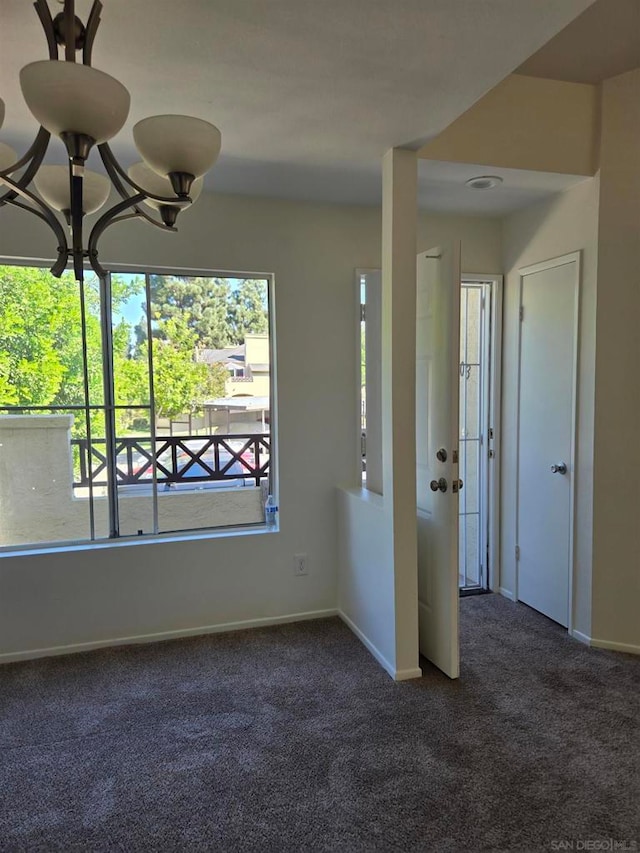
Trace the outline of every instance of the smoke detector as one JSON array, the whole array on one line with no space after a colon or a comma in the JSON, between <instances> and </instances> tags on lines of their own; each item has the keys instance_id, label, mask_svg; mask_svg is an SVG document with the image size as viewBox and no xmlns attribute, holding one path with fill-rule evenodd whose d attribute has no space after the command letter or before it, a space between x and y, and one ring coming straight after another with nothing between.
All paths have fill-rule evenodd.
<instances>
[{"instance_id":1,"label":"smoke detector","mask_svg":"<svg viewBox=\"0 0 640 853\"><path fill-rule=\"evenodd\" d=\"M485 175L483 176L473 177L465 182L465 185L473 189L482 190L486 190L494 188L503 183L503 178L493 175Z\"/></svg>"}]
</instances>

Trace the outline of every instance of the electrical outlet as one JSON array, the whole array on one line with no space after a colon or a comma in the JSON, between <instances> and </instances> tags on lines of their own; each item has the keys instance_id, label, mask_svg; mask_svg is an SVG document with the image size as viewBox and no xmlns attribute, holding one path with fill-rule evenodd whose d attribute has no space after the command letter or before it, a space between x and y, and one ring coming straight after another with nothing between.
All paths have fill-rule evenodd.
<instances>
[{"instance_id":1,"label":"electrical outlet","mask_svg":"<svg viewBox=\"0 0 640 853\"><path fill-rule=\"evenodd\" d=\"M308 569L308 559L306 554L294 554L294 575L299 576L307 576L309 572Z\"/></svg>"}]
</instances>

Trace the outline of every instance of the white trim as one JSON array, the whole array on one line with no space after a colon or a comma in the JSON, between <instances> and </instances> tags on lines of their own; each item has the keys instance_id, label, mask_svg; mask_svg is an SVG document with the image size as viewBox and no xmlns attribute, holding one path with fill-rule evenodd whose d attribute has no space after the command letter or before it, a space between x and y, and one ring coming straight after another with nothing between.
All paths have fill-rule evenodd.
<instances>
[{"instance_id":1,"label":"white trim","mask_svg":"<svg viewBox=\"0 0 640 853\"><path fill-rule=\"evenodd\" d=\"M577 421L578 370L579 348L580 288L581 276L581 251L577 251L518 269L519 282L518 345L517 402L516 425L517 446L516 453L516 496L519 496L520 464L520 413L521 379L522 325L520 314L522 309L523 287L524 276L575 263L574 301L572 394L571 399L571 436L570 462L571 480L569 520L569 564L567 630L570 635L573 631L573 589L575 570L575 550L574 546L575 532ZM519 516L518 497L516 497L515 528L515 544L519 543ZM515 570L514 599L518 600L518 579L520 564L516 561Z\"/></svg>"},{"instance_id":2,"label":"white trim","mask_svg":"<svg viewBox=\"0 0 640 853\"><path fill-rule=\"evenodd\" d=\"M396 681L410 680L416 678L421 678L423 674L420 668L397 670L386 658L369 638L364 633L342 610L338 610L337 614L342 620L358 638L376 660L389 675Z\"/></svg>"},{"instance_id":3,"label":"white trim","mask_svg":"<svg viewBox=\"0 0 640 853\"><path fill-rule=\"evenodd\" d=\"M591 638L590 643L591 647L626 653L629 654L640 655L640 645L629 644Z\"/></svg>"},{"instance_id":4,"label":"white trim","mask_svg":"<svg viewBox=\"0 0 640 853\"><path fill-rule=\"evenodd\" d=\"M499 592L500 572L500 490L502 378L502 324L504 279L503 275L476 273L461 273L461 284L489 284L491 298L487 340L489 387L486 392L486 402L488 426L493 429L493 440L487 436L482 450L486 455L483 461L486 478L487 498L485 515L488 515L488 527L483 539L488 540L487 585L492 592ZM488 455L489 449L493 450L493 456L490 460Z\"/></svg>"},{"instance_id":5,"label":"white trim","mask_svg":"<svg viewBox=\"0 0 640 853\"><path fill-rule=\"evenodd\" d=\"M355 273L355 295L356 323L355 327L357 402L357 427L356 431L357 445L357 482L367 488L373 487L382 494L382 449L381 420L382 416L381 401L381 326L376 321L377 333L373 330L372 322L379 318L381 324L382 300L382 270L378 268L356 268ZM365 388L367 412L366 449L367 475L362 477L361 419L362 409L362 387L361 352L362 334L360 308L361 304L361 287L360 280L364 276L365 298L365 363L366 377ZM372 441L371 423L375 424ZM369 471L374 471L374 476L369 478Z\"/></svg>"},{"instance_id":6,"label":"white trim","mask_svg":"<svg viewBox=\"0 0 640 853\"><path fill-rule=\"evenodd\" d=\"M367 482L362 476L362 429L361 424L362 402L361 338L361 316L360 311L362 302L361 293L361 277L376 270L357 268L354 274L355 297L354 304L355 359L356 377L356 428L355 433L357 445L356 468L354 472L355 482L361 486Z\"/></svg>"},{"instance_id":7,"label":"white trim","mask_svg":"<svg viewBox=\"0 0 640 853\"><path fill-rule=\"evenodd\" d=\"M493 433L493 458L489 460L489 496L488 500L489 518L489 538L488 587L495 592L499 587L501 575L500 554L500 530L501 516L500 505L501 483L501 453L502 397L502 349L504 280L502 275L492 278L492 296L490 342L490 382L489 417Z\"/></svg>"},{"instance_id":8,"label":"white trim","mask_svg":"<svg viewBox=\"0 0 640 853\"><path fill-rule=\"evenodd\" d=\"M424 677L421 668L417 667L416 668L410 669L396 670L394 678L396 682L411 680L420 678Z\"/></svg>"},{"instance_id":9,"label":"white trim","mask_svg":"<svg viewBox=\"0 0 640 853\"><path fill-rule=\"evenodd\" d=\"M46 657L64 655L110 647L158 642L164 640L175 639L261 627L265 627L330 617L339 615L336 608L288 614L280 616L260 618L185 629L180 629L155 633L114 638L109 639L0 654L0 664Z\"/></svg>"},{"instance_id":10,"label":"white trim","mask_svg":"<svg viewBox=\"0 0 640 853\"><path fill-rule=\"evenodd\" d=\"M504 597L511 601L516 602L515 594L511 591L503 587L499 587L498 590L499 594Z\"/></svg>"},{"instance_id":11,"label":"white trim","mask_svg":"<svg viewBox=\"0 0 640 853\"><path fill-rule=\"evenodd\" d=\"M213 278L257 279L267 281L267 299L269 354L270 456L269 465L268 488L279 505L279 424L276 343L275 273L238 271L206 270L183 267L169 267L131 264L109 263L102 261L103 265L109 272L136 273L144 274L147 285L149 275L186 275ZM112 547L117 544L148 544L155 541L170 541L197 538L207 538L267 531L263 522L249 525L233 525L229 527L203 528L162 532L157 530L157 491L154 487L154 530L141 536L119 535L112 539L94 538L0 546L0 559L5 555L10 558L32 554L80 550L90 548ZM41 268L52 264L53 260L35 259L0 255L0 264ZM280 532L277 524L275 530L269 528L269 532ZM89 265L84 266L89 272Z\"/></svg>"},{"instance_id":12,"label":"white trim","mask_svg":"<svg viewBox=\"0 0 640 853\"><path fill-rule=\"evenodd\" d=\"M576 629L574 629L569 632L572 637L582 643L588 646L591 646L593 640L589 636L581 632Z\"/></svg>"}]
</instances>

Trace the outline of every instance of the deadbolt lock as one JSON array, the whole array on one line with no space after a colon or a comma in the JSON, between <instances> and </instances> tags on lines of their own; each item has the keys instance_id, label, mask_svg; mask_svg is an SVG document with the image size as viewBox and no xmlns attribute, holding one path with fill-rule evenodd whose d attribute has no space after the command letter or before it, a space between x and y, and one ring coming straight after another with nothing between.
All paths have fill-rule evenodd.
<instances>
[{"instance_id":1,"label":"deadbolt lock","mask_svg":"<svg viewBox=\"0 0 640 853\"><path fill-rule=\"evenodd\" d=\"M430 487L433 492L441 491L442 492L446 492L448 487L447 481L445 478L441 478L438 480L433 479L430 483Z\"/></svg>"},{"instance_id":2,"label":"deadbolt lock","mask_svg":"<svg viewBox=\"0 0 640 853\"><path fill-rule=\"evenodd\" d=\"M442 448L440 448L436 453L436 457L439 461L443 463L447 461L448 455L446 449Z\"/></svg>"}]
</instances>

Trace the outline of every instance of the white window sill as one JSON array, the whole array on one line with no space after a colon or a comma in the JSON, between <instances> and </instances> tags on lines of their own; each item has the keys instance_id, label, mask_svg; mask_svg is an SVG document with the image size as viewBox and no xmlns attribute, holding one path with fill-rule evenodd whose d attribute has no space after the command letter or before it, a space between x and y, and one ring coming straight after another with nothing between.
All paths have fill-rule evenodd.
<instances>
[{"instance_id":1,"label":"white window sill","mask_svg":"<svg viewBox=\"0 0 640 853\"><path fill-rule=\"evenodd\" d=\"M224 538L279 533L279 525L273 528L268 528L264 523L249 527L230 527L189 532L175 532L121 537L116 539L103 539L87 542L74 542L48 543L41 545L6 547L0 549L0 559L5 558L85 551L100 549L107 549L198 540L212 540Z\"/></svg>"}]
</instances>

